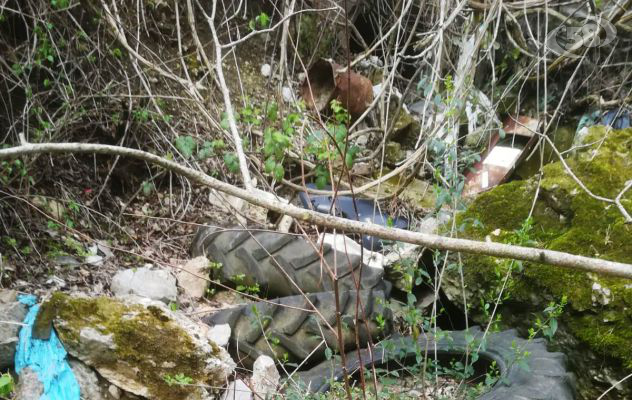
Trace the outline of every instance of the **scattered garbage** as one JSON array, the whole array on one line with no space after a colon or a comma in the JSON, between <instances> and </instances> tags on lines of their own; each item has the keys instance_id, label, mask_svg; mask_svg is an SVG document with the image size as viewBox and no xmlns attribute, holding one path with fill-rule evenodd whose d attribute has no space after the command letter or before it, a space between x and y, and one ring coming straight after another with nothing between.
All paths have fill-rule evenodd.
<instances>
[{"instance_id":1,"label":"scattered garbage","mask_svg":"<svg viewBox=\"0 0 632 400\"><path fill-rule=\"evenodd\" d=\"M335 99L341 102L343 106L347 107L351 116L356 118L366 111L373 100L373 85L369 79L359 74L352 71L346 71L345 67L335 63L331 60L319 59L309 68L307 77L301 85L300 90L301 96L306 102L309 107L319 112L325 112L328 108L331 101Z\"/></svg>"},{"instance_id":2,"label":"scattered garbage","mask_svg":"<svg viewBox=\"0 0 632 400\"><path fill-rule=\"evenodd\" d=\"M346 196L338 196L335 201L335 206L333 206L334 201L332 196L311 195L306 192L302 192L298 195L304 208L311 209L322 213L331 214L353 220L403 229L408 229L409 223L405 218L399 217L393 218L379 211L377 206L374 201L365 199L356 199ZM380 251L386 241L365 234L362 239L362 245L367 249L374 251ZM315 189L316 185L308 183L307 188ZM332 190L329 186L325 190Z\"/></svg>"},{"instance_id":3,"label":"scattered garbage","mask_svg":"<svg viewBox=\"0 0 632 400\"><path fill-rule=\"evenodd\" d=\"M618 108L619 109L610 110L604 113L601 117L600 124L611 127L618 130L621 129L625 129L630 127L630 110Z\"/></svg>"},{"instance_id":4,"label":"scattered garbage","mask_svg":"<svg viewBox=\"0 0 632 400\"><path fill-rule=\"evenodd\" d=\"M537 140L537 133L541 123L539 120L526 116L518 116L517 118L509 117L505 120L503 130L493 134L486 152L480 161L473 166L473 170L466 174L465 188L463 192L464 196L471 196L492 188L506 181L519 163L524 159Z\"/></svg>"}]
</instances>

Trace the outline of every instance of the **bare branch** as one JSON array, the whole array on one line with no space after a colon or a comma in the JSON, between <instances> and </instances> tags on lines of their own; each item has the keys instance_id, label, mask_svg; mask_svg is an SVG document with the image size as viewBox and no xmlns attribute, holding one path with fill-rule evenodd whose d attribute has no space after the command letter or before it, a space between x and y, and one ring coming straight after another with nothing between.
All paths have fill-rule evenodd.
<instances>
[{"instance_id":1,"label":"bare branch","mask_svg":"<svg viewBox=\"0 0 632 400\"><path fill-rule=\"evenodd\" d=\"M78 143L46 143L44 144L28 144L0 150L0 159L15 157L32 154L53 153L77 153L117 155L139 159L149 162L181 175L195 182L237 197L254 204L285 215L289 215L301 221L350 233L360 233L386 239L415 244L434 249L480 254L498 257L516 259L578 270L588 271L601 274L632 279L632 265L570 254L563 252L497 243L452 238L429 234L385 227L374 224L349 220L304 209L262 196L252 191L242 189L211 177L201 172L167 159L141 150L109 145Z\"/></svg>"}]
</instances>

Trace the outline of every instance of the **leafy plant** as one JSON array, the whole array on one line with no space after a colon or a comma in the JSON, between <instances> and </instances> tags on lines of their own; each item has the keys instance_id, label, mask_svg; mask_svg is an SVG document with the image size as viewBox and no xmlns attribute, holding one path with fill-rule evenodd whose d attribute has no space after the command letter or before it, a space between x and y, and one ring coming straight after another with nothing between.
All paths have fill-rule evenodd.
<instances>
[{"instance_id":1,"label":"leafy plant","mask_svg":"<svg viewBox=\"0 0 632 400\"><path fill-rule=\"evenodd\" d=\"M192 384L194 380L190 377L183 374L184 373L180 373L173 376L167 373L164 377L163 375L163 379L169 386L176 385L188 385Z\"/></svg>"},{"instance_id":2,"label":"leafy plant","mask_svg":"<svg viewBox=\"0 0 632 400\"><path fill-rule=\"evenodd\" d=\"M328 166L330 162L340 161L344 162L347 168L352 168L357 154L361 148L354 145L348 146L347 139L348 132L347 127L350 121L350 116L339 101L333 100L330 105L334 114L333 119L327 123L325 131L319 130L313 132L307 139L306 153L314 157L317 165L314 170L316 186L321 189L330 182L330 174Z\"/></svg>"},{"instance_id":3,"label":"leafy plant","mask_svg":"<svg viewBox=\"0 0 632 400\"><path fill-rule=\"evenodd\" d=\"M235 154L231 152L232 153L225 153L223 158L226 165L229 171L233 173L237 173L239 170L239 162L238 158Z\"/></svg>"},{"instance_id":4,"label":"leafy plant","mask_svg":"<svg viewBox=\"0 0 632 400\"><path fill-rule=\"evenodd\" d=\"M197 146L193 137L189 136L179 136L175 141L175 146L178 150L184 157L185 159L189 159L192 155Z\"/></svg>"},{"instance_id":5,"label":"leafy plant","mask_svg":"<svg viewBox=\"0 0 632 400\"><path fill-rule=\"evenodd\" d=\"M261 12L260 14L253 19L249 21L249 27L252 32L258 28L266 28L269 26L270 22L270 18L265 12Z\"/></svg>"},{"instance_id":6,"label":"leafy plant","mask_svg":"<svg viewBox=\"0 0 632 400\"><path fill-rule=\"evenodd\" d=\"M536 316L535 327L529 328L529 339L535 338L540 331L543 336L550 340L551 340L557 331L558 326L558 322L557 320L562 313L564 308L566 305L568 300L565 294L558 303L551 301L545 309L544 311L545 317Z\"/></svg>"},{"instance_id":7,"label":"leafy plant","mask_svg":"<svg viewBox=\"0 0 632 400\"><path fill-rule=\"evenodd\" d=\"M255 282L254 284L250 285L245 283L245 278L246 278L244 274L239 274L231 277L231 281L235 284L235 288L238 292L242 292L242 293L255 295L259 293L260 289L259 285Z\"/></svg>"},{"instance_id":8,"label":"leafy plant","mask_svg":"<svg viewBox=\"0 0 632 400\"><path fill-rule=\"evenodd\" d=\"M51 0L50 2L52 7L55 9L63 9L68 7L70 3L70 0Z\"/></svg>"},{"instance_id":9,"label":"leafy plant","mask_svg":"<svg viewBox=\"0 0 632 400\"><path fill-rule=\"evenodd\" d=\"M11 374L7 373L2 373L4 374L0 374L0 397L4 397L8 398L10 396L14 389L15 385L15 383Z\"/></svg>"},{"instance_id":10,"label":"leafy plant","mask_svg":"<svg viewBox=\"0 0 632 400\"><path fill-rule=\"evenodd\" d=\"M286 152L292 146L292 137L294 133L296 125L300 119L300 115L296 113L291 113L286 116L282 122L280 129L274 126L270 126L265 129L263 140L264 145L263 148L265 160L264 167L265 172L272 175L277 180L281 180L285 174L283 164ZM273 123L276 122L277 114L276 104L273 104L268 110L267 114L269 122Z\"/></svg>"}]
</instances>

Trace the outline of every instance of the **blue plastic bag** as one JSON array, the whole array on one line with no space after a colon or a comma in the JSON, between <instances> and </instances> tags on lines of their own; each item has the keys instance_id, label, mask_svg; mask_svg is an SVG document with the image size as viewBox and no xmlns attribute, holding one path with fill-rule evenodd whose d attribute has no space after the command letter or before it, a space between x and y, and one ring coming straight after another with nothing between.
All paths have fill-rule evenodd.
<instances>
[{"instance_id":1,"label":"blue plastic bag","mask_svg":"<svg viewBox=\"0 0 632 400\"><path fill-rule=\"evenodd\" d=\"M29 367L37 374L44 387L44 391L39 400L80 400L80 391L78 383L66 359L67 353L53 330L48 341L32 338L32 330L39 308L35 296L29 295L19 295L18 300L31 308L24 320L24 325L20 331L18 344L15 357L15 370L18 375L23 368Z\"/></svg>"}]
</instances>

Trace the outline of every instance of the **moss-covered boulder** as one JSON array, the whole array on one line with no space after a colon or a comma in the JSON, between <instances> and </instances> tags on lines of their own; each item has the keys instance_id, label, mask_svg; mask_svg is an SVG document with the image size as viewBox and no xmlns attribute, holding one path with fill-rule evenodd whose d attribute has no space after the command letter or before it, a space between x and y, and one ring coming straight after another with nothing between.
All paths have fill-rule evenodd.
<instances>
[{"instance_id":1,"label":"moss-covered boulder","mask_svg":"<svg viewBox=\"0 0 632 400\"><path fill-rule=\"evenodd\" d=\"M584 272L533 263L518 263L485 256L465 256L463 260L464 289L458 269L449 270L443 288L450 299L462 304L465 291L470 316L480 323L486 323L496 297L504 299L500 308L501 323L520 328L526 333L529 328L536 327L536 321L551 301L559 303L564 296L569 301L559 319L559 329L552 343L568 354L577 374L581 398L597 398L602 391L632 371L632 280L612 278ZM473 239L522 244L632 264L632 225L627 223L616 205L597 199L585 192L567 172L563 164L559 161L543 167L541 179L537 176L525 181L516 181L499 186L477 197L464 213L458 216L458 225L462 228L463 236ZM611 131L596 126L583 141L587 145L565 161L567 165L594 195L614 199L632 177L632 129ZM632 398L632 385L624 384L611 392L615 398ZM622 205L632 213L632 190L623 195ZM522 229L532 210L530 229ZM505 280L509 268L512 276ZM485 304L492 304L486 311Z\"/></svg>"},{"instance_id":2,"label":"moss-covered boulder","mask_svg":"<svg viewBox=\"0 0 632 400\"><path fill-rule=\"evenodd\" d=\"M69 353L95 369L101 376L126 391L145 398L165 400L174 399L200 400L215 398L206 388L217 388L222 386L235 367L235 363L225 350L206 338L205 333L192 321L167 309L163 304L146 299L132 298L121 300L104 297L94 298L73 297L57 292L40 309L38 321L52 320L59 337ZM173 383L201 384L185 386Z\"/></svg>"}]
</instances>

